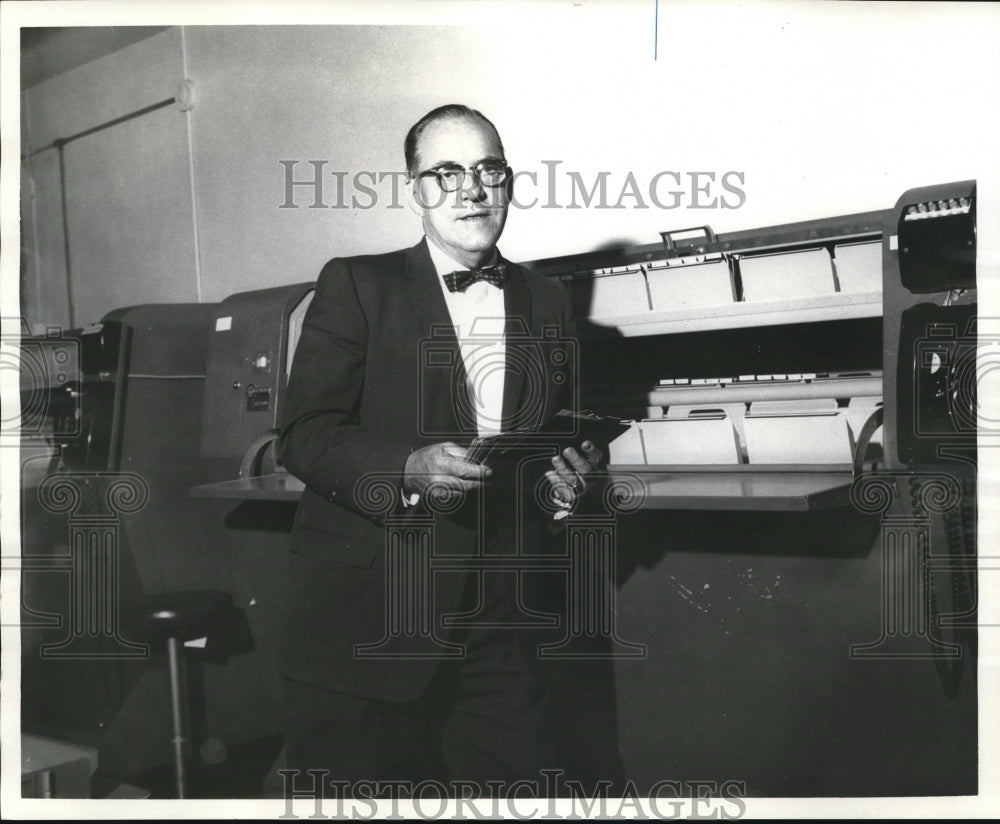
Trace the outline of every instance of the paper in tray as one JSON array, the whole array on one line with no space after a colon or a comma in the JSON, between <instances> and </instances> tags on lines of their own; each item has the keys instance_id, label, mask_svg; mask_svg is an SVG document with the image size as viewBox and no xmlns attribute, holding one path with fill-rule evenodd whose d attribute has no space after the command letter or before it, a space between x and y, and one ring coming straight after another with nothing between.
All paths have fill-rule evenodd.
<instances>
[{"instance_id":1,"label":"paper in tray","mask_svg":"<svg viewBox=\"0 0 1000 824\"><path fill-rule=\"evenodd\" d=\"M570 446L579 450L583 441L591 441L607 456L609 443L630 428L628 424L615 417L602 416L587 412L578 413L563 409L536 430L521 432L511 432L474 439L466 456L467 460L494 467L498 460L505 457L529 458L534 455L554 455L556 451Z\"/></svg>"}]
</instances>

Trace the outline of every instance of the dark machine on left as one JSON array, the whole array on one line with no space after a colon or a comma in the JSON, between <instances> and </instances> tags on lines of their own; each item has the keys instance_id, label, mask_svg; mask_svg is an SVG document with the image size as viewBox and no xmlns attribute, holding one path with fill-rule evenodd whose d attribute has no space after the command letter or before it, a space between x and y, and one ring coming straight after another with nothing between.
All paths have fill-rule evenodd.
<instances>
[{"instance_id":1,"label":"dark machine on left","mask_svg":"<svg viewBox=\"0 0 1000 824\"><path fill-rule=\"evenodd\" d=\"M298 323L311 296L311 283L236 295L217 304L154 304L114 310L92 327L21 337L16 347L5 344L5 360L16 361L21 383L21 654L22 794L26 797L250 797L264 794L280 763L280 693L271 664L280 600L276 587L292 505L278 501L255 502L239 495L192 497L193 488L232 481L273 461L270 444Z\"/></svg>"}]
</instances>

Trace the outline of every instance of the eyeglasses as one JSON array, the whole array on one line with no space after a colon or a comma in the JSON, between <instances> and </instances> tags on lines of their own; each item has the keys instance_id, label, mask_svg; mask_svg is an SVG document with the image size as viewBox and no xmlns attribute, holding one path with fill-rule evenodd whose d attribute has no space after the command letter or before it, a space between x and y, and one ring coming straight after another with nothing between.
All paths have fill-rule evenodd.
<instances>
[{"instance_id":1,"label":"eyeglasses","mask_svg":"<svg viewBox=\"0 0 1000 824\"><path fill-rule=\"evenodd\" d=\"M428 176L435 177L438 185L444 192L454 192L465 187L467 179L467 175L471 173L482 186L493 188L501 186L507 182L511 171L504 161L492 160L484 160L471 167L464 167L456 165L443 165L416 174L417 179Z\"/></svg>"}]
</instances>

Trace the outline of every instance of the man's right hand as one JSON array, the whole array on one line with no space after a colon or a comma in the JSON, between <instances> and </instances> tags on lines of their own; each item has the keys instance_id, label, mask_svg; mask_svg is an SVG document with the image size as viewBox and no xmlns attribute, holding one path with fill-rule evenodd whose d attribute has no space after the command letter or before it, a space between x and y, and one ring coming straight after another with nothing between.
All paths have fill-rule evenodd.
<instances>
[{"instance_id":1,"label":"man's right hand","mask_svg":"<svg viewBox=\"0 0 1000 824\"><path fill-rule=\"evenodd\" d=\"M466 460L467 450L451 442L445 442L424 447L411 453L407 459L404 470L403 490L406 495L424 494L428 487L444 488L459 493L464 493L481 487L485 480L492 474L492 470L488 467Z\"/></svg>"}]
</instances>

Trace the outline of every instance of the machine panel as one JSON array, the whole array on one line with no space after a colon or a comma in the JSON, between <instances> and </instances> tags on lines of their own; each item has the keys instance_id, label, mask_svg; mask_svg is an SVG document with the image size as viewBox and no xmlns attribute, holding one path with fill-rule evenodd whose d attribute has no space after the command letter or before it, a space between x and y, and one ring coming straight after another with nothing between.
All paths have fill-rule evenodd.
<instances>
[{"instance_id":1,"label":"machine panel","mask_svg":"<svg viewBox=\"0 0 1000 824\"><path fill-rule=\"evenodd\" d=\"M226 459L237 467L255 443L273 433L280 419L280 410L291 361L304 313L313 293L312 283L235 294L217 305L209 338L205 401L201 439L201 456L210 459Z\"/></svg>"}]
</instances>

